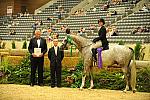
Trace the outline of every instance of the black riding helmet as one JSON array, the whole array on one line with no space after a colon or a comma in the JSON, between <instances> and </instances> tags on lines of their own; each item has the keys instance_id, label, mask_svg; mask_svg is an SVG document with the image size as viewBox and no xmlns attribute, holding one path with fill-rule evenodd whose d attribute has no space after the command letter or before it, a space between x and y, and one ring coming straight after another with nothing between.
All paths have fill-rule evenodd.
<instances>
[{"instance_id":1,"label":"black riding helmet","mask_svg":"<svg viewBox=\"0 0 150 100\"><path fill-rule=\"evenodd\" d=\"M100 18L98 21L98 25L100 21L101 22L102 22L104 26L105 22L104 19Z\"/></svg>"}]
</instances>

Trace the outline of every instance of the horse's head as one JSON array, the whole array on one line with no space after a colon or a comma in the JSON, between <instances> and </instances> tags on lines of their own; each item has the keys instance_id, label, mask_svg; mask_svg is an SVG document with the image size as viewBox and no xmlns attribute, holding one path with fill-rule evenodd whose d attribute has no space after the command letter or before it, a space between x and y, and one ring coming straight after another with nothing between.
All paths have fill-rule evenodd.
<instances>
[{"instance_id":1,"label":"horse's head","mask_svg":"<svg viewBox=\"0 0 150 100\"><path fill-rule=\"evenodd\" d=\"M76 45L79 50L82 50L82 48L90 44L91 44L93 43L89 40L81 36L70 34L72 35L68 35L66 41L68 43Z\"/></svg>"}]
</instances>

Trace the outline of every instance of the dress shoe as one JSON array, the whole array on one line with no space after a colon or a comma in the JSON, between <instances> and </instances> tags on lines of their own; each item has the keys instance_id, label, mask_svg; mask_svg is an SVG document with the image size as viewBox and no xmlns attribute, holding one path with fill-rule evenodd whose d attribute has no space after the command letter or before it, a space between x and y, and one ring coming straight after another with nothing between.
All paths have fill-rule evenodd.
<instances>
[{"instance_id":1,"label":"dress shoe","mask_svg":"<svg viewBox=\"0 0 150 100\"><path fill-rule=\"evenodd\" d=\"M35 85L32 83L29 85L33 87Z\"/></svg>"},{"instance_id":2,"label":"dress shoe","mask_svg":"<svg viewBox=\"0 0 150 100\"><path fill-rule=\"evenodd\" d=\"M56 87L52 85L51 88L52 88Z\"/></svg>"},{"instance_id":3,"label":"dress shoe","mask_svg":"<svg viewBox=\"0 0 150 100\"><path fill-rule=\"evenodd\" d=\"M44 86L41 82L39 85L40 86Z\"/></svg>"}]
</instances>

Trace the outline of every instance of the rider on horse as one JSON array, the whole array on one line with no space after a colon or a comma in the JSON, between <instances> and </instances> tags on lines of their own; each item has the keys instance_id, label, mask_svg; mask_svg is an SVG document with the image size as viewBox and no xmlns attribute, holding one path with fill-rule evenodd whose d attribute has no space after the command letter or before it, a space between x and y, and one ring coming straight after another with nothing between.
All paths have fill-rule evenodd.
<instances>
[{"instance_id":1,"label":"rider on horse","mask_svg":"<svg viewBox=\"0 0 150 100\"><path fill-rule=\"evenodd\" d=\"M97 61L97 56L96 58L97 49L96 44L100 39L102 43L103 50L105 50L109 49L109 45L108 47L109 43L107 40L106 35L106 28L104 26L105 23L104 18L103 20L102 18L98 20L98 23L100 28L98 32L99 37L94 38L93 41L95 43L92 47L92 51L93 55L95 61Z\"/></svg>"}]
</instances>

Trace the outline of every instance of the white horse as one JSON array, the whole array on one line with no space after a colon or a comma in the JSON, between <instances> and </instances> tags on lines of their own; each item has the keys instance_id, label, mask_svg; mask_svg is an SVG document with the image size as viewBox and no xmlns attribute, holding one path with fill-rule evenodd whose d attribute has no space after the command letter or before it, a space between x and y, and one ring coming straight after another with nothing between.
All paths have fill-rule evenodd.
<instances>
[{"instance_id":1,"label":"white horse","mask_svg":"<svg viewBox=\"0 0 150 100\"><path fill-rule=\"evenodd\" d=\"M134 63L133 63L132 67L129 66L132 58L134 58L134 54L133 50L131 48L121 45L116 45L112 47L109 47L109 50L104 50L101 55L102 57L102 61L103 67L112 66L110 65L116 64L121 67L124 73L125 78L126 82L126 87L124 91L125 93L128 89L129 91L129 86L131 82L131 86L133 93L137 90L135 89L136 83L136 72L135 59L134 59ZM78 49L81 53L84 60L84 69L82 79L82 83L80 89L84 89L83 88L85 84L85 79L87 75L88 71L89 73L91 78L90 82L90 86L89 89L92 89L94 85L93 82L93 73L92 66L93 64L91 48L93 47L94 43L91 41L83 37L76 35L69 35L72 39L74 43L77 47ZM101 43L102 42L98 42L99 46L102 46Z\"/></svg>"}]
</instances>

